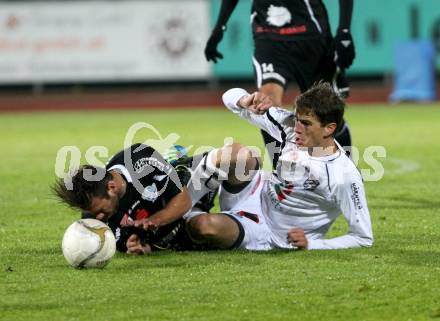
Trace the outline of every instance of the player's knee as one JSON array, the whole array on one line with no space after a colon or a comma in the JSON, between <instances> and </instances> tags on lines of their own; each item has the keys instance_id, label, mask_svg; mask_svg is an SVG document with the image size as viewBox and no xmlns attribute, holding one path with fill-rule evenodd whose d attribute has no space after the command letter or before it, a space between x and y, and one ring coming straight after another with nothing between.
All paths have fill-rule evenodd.
<instances>
[{"instance_id":1,"label":"player's knee","mask_svg":"<svg viewBox=\"0 0 440 321\"><path fill-rule=\"evenodd\" d=\"M216 236L219 231L217 226L215 222L214 215L216 214L201 214L191 219L188 224L190 234L195 238L200 239L209 239Z\"/></svg>"},{"instance_id":2,"label":"player's knee","mask_svg":"<svg viewBox=\"0 0 440 321\"><path fill-rule=\"evenodd\" d=\"M227 181L232 184L239 184L251 180L256 170L259 166L259 152L252 150L246 146L239 143L233 143L224 146L217 150L212 151L208 156L208 159L206 165L210 172L216 173L219 180L223 181Z\"/></svg>"},{"instance_id":3,"label":"player's knee","mask_svg":"<svg viewBox=\"0 0 440 321\"><path fill-rule=\"evenodd\" d=\"M225 167L226 165L230 165L229 171L231 171L238 167L243 168L248 168L256 157L252 151L246 146L239 143L233 143L229 145L226 145L221 149L217 159L217 167Z\"/></svg>"},{"instance_id":4,"label":"player's knee","mask_svg":"<svg viewBox=\"0 0 440 321\"><path fill-rule=\"evenodd\" d=\"M230 249L236 243L240 236L240 230L237 222L227 215L221 214L201 214L191 219L188 224L188 229L187 229L192 240L198 243L204 244L211 248L218 249Z\"/></svg>"},{"instance_id":5,"label":"player's knee","mask_svg":"<svg viewBox=\"0 0 440 321\"><path fill-rule=\"evenodd\" d=\"M246 146L239 143L232 143L230 144L225 145L221 148L220 148L218 153L217 154L216 164L218 168L219 167L223 165L230 164L234 163L239 155L243 155L243 150L246 149Z\"/></svg>"}]
</instances>

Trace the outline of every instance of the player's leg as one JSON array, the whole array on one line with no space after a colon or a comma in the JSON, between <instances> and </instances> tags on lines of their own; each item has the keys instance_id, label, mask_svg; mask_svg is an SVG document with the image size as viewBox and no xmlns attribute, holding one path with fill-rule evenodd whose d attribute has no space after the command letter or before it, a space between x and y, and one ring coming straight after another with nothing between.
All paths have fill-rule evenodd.
<instances>
[{"instance_id":1,"label":"player's leg","mask_svg":"<svg viewBox=\"0 0 440 321\"><path fill-rule=\"evenodd\" d=\"M269 157L272 161L272 167L275 168L278 161L279 153L280 153L281 143L270 135L265 131L261 129L261 133L264 143L265 147L268 153ZM282 100L284 93L284 88L280 84L271 82L267 82L262 85L259 89L259 91L271 97L274 106L282 106Z\"/></svg>"},{"instance_id":2,"label":"player's leg","mask_svg":"<svg viewBox=\"0 0 440 321\"><path fill-rule=\"evenodd\" d=\"M264 184L265 177L262 171L256 170L259 166L259 161L247 147L236 143L212 151L202 160L199 166L192 175L200 180L201 191L196 191L193 186L188 187L193 198L203 191L209 190L209 186L213 186L213 182L222 183L219 196L222 213L216 214L208 214L195 209L184 216L187 223L187 231L193 242L217 249L230 249L235 248L253 250L266 250L271 248L271 238L269 229L262 214L260 197Z\"/></svg>"},{"instance_id":3,"label":"player's leg","mask_svg":"<svg viewBox=\"0 0 440 321\"><path fill-rule=\"evenodd\" d=\"M187 232L193 242L206 246L211 249L238 249L256 251L262 251L269 250L275 247L272 240L272 234L264 219L263 215L259 215L243 211L237 212L229 212L214 214L201 214L192 218L187 224Z\"/></svg>"},{"instance_id":4,"label":"player's leg","mask_svg":"<svg viewBox=\"0 0 440 321\"><path fill-rule=\"evenodd\" d=\"M284 42L273 41L269 40L255 40L254 45L253 65L255 81L258 89L272 98L275 106L282 107L282 99L286 88L290 79L286 71L285 63L286 49L287 48Z\"/></svg>"},{"instance_id":5,"label":"player's leg","mask_svg":"<svg viewBox=\"0 0 440 321\"><path fill-rule=\"evenodd\" d=\"M285 90L287 86L289 79L286 75L286 71L284 67L285 47L283 43L269 40L256 40L255 43L253 62L254 72L256 84L259 91L271 97L274 106L282 107L282 102ZM264 131L262 130L261 132L263 140L274 168L279 156L281 143Z\"/></svg>"},{"instance_id":6,"label":"player's leg","mask_svg":"<svg viewBox=\"0 0 440 321\"><path fill-rule=\"evenodd\" d=\"M198 154L190 157L191 156L184 155L175 159L170 161L167 159L170 163L175 169L177 173L182 184L187 185L191 177L193 170L201 161L208 153ZM203 196L202 196L198 202L191 205L199 210L205 212L209 213L214 205L214 201L216 197L218 192L218 188L216 189L210 190Z\"/></svg>"},{"instance_id":7,"label":"player's leg","mask_svg":"<svg viewBox=\"0 0 440 321\"><path fill-rule=\"evenodd\" d=\"M327 49L325 39L319 38L306 39L301 41L292 41L289 45L289 56L290 58L287 65L289 72L295 80L301 92L302 93L309 89L314 83L323 79L321 73L322 63L321 61L323 56L327 55Z\"/></svg>"},{"instance_id":8,"label":"player's leg","mask_svg":"<svg viewBox=\"0 0 440 321\"><path fill-rule=\"evenodd\" d=\"M260 170L247 185L239 191L227 190L225 185L222 186L220 193L220 206L223 213L215 214L208 214L200 212L193 212L186 216L188 233L195 243L206 245L210 248L223 249L267 250L272 248L272 237L262 212L260 199L264 184L265 177Z\"/></svg>"},{"instance_id":9,"label":"player's leg","mask_svg":"<svg viewBox=\"0 0 440 321\"><path fill-rule=\"evenodd\" d=\"M222 184L227 184L230 189L240 190L249 184L256 172L259 166L258 159L251 150L243 145L237 143L233 143L211 151L205 155L195 165L191 170L191 178L188 183L188 187L192 200L193 206L206 194L216 189Z\"/></svg>"},{"instance_id":10,"label":"player's leg","mask_svg":"<svg viewBox=\"0 0 440 321\"><path fill-rule=\"evenodd\" d=\"M239 143L233 143L224 146L212 154L211 164L213 164L216 168L222 172L227 173L227 177L223 183L232 186L245 186L250 182L256 173L259 166L259 161L257 155L250 149L246 146Z\"/></svg>"},{"instance_id":11,"label":"player's leg","mask_svg":"<svg viewBox=\"0 0 440 321\"><path fill-rule=\"evenodd\" d=\"M339 94L343 99L348 98L350 89L348 82L345 75L345 72L340 70L332 60L330 63L331 65L328 67L331 73L326 78L327 81L331 81L332 86L335 92ZM348 156L350 156L352 143L350 128L344 118L343 120L343 124L336 133L335 138L338 142L346 151Z\"/></svg>"},{"instance_id":12,"label":"player's leg","mask_svg":"<svg viewBox=\"0 0 440 321\"><path fill-rule=\"evenodd\" d=\"M343 98L347 98L349 95L349 85L345 75L345 71L338 68L336 64L334 59L334 55L332 50L330 50L332 42L331 36L323 40L326 48L322 56L318 71L313 81L323 80L331 83L334 90ZM350 151L352 144L350 129L348 125L344 119L344 123L335 135L335 138L342 147L350 154Z\"/></svg>"},{"instance_id":13,"label":"player's leg","mask_svg":"<svg viewBox=\"0 0 440 321\"><path fill-rule=\"evenodd\" d=\"M279 84L279 83L267 81L259 87L259 92L263 93L269 96L273 102L273 106L282 107L282 101L284 93L284 87Z\"/></svg>"},{"instance_id":14,"label":"player's leg","mask_svg":"<svg viewBox=\"0 0 440 321\"><path fill-rule=\"evenodd\" d=\"M237 248L243 240L244 234L243 227L234 219L231 216L219 213L217 214L210 214L204 213L193 217L187 222L187 231L191 239L196 243L205 245L213 249L228 249Z\"/></svg>"},{"instance_id":15,"label":"player's leg","mask_svg":"<svg viewBox=\"0 0 440 321\"><path fill-rule=\"evenodd\" d=\"M348 157L349 156L350 158L352 143L351 132L347 122L343 119L343 125L342 125L340 130L337 131L335 135L335 139L344 149Z\"/></svg>"}]
</instances>

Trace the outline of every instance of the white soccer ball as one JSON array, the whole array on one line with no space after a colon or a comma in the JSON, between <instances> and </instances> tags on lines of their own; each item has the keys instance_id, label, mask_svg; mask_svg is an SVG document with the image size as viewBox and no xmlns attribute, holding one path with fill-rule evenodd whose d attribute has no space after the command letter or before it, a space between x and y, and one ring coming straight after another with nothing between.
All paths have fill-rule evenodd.
<instances>
[{"instance_id":1,"label":"white soccer ball","mask_svg":"<svg viewBox=\"0 0 440 321\"><path fill-rule=\"evenodd\" d=\"M62 243L62 249L64 257L71 266L78 268L102 268L108 263L115 254L116 242L114 235L110 228L104 223L95 219L81 219L71 224L65 232Z\"/></svg>"}]
</instances>

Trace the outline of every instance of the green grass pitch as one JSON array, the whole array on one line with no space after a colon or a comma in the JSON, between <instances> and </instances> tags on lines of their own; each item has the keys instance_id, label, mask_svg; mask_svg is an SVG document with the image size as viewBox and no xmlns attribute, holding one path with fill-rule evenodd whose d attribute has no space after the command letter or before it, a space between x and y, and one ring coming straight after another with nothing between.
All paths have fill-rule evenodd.
<instances>
[{"instance_id":1,"label":"green grass pitch","mask_svg":"<svg viewBox=\"0 0 440 321\"><path fill-rule=\"evenodd\" d=\"M0 165L0 320L152 320L204 321L369 320L440 320L440 165L439 141L440 133L440 105L414 105L394 106L364 105L349 107L346 117L351 126L355 142L361 152L369 145L380 145L386 147L387 157L382 162L386 174L379 182L365 182L375 233L375 243L373 248L352 250L254 253L244 252L164 252L144 257L129 257L119 253L104 270L76 270L68 266L61 253L60 244L64 230L79 215L56 202L49 189L55 178L54 168L57 151L64 145L77 145L83 155L90 146L99 145L107 147L111 154L122 148L127 129L137 121L149 122L165 137L173 132L180 136L178 143L187 146L220 146L228 135L247 145L261 146L259 132L249 124L223 109L70 112L66 113L24 113L0 115L1 158ZM339 220L331 230L331 236L346 232L345 221ZM145 130L138 133L137 138L143 142L151 132ZM369 168L362 161L360 167Z\"/></svg>"}]
</instances>

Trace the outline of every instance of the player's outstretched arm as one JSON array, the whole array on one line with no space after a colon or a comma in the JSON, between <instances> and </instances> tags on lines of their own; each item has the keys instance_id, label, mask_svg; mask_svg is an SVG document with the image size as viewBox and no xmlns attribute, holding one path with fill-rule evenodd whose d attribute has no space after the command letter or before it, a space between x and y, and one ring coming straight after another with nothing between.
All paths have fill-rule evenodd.
<instances>
[{"instance_id":1,"label":"player's outstretched arm","mask_svg":"<svg viewBox=\"0 0 440 321\"><path fill-rule=\"evenodd\" d=\"M308 245L308 249L337 249L350 248L369 247L373 245L373 234L371 221L366 199L362 180L360 176L353 179L350 179L338 186L335 195L343 215L348 225L349 230L347 234L342 236L330 239L325 239L309 240Z\"/></svg>"},{"instance_id":2,"label":"player's outstretched arm","mask_svg":"<svg viewBox=\"0 0 440 321\"><path fill-rule=\"evenodd\" d=\"M258 92L256 93L250 94L245 90L241 88L232 88L225 92L222 97L224 105L232 112L239 115L241 118L245 119L259 128L265 131L274 138L279 141L283 141L288 133L293 132L294 115L293 113L283 108L277 107L271 107L272 105L271 99L266 95Z\"/></svg>"},{"instance_id":3,"label":"player's outstretched arm","mask_svg":"<svg viewBox=\"0 0 440 321\"><path fill-rule=\"evenodd\" d=\"M208 61L212 61L217 64L217 59L221 59L224 57L217 49L218 44L220 43L223 37L223 34L226 29L226 24L230 17L238 2L238 0L222 0L219 15L215 26L207 42L205 49L205 56Z\"/></svg>"},{"instance_id":4,"label":"player's outstretched arm","mask_svg":"<svg viewBox=\"0 0 440 321\"><path fill-rule=\"evenodd\" d=\"M237 102L237 106L248 110L256 114L262 115L268 111L271 106L272 108L273 104L271 99L269 96L259 92L254 92L254 93L247 95L242 96Z\"/></svg>"},{"instance_id":5,"label":"player's outstretched arm","mask_svg":"<svg viewBox=\"0 0 440 321\"><path fill-rule=\"evenodd\" d=\"M186 187L184 187L181 192L175 195L168 203L163 209L157 212L150 217L135 221L133 226L142 228L145 230L156 230L160 227L164 225L170 224L180 218L190 210L192 204L190 195Z\"/></svg>"},{"instance_id":6,"label":"player's outstretched arm","mask_svg":"<svg viewBox=\"0 0 440 321\"><path fill-rule=\"evenodd\" d=\"M339 0L339 23L337 31L335 37L334 41L335 45L335 49L337 56L336 62L339 67L343 69L349 68L352 64L355 57L355 49L353 39L350 31L353 8L353 0Z\"/></svg>"}]
</instances>

